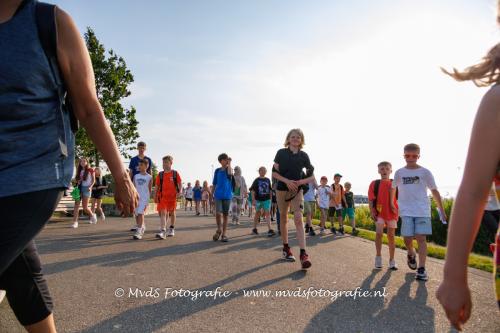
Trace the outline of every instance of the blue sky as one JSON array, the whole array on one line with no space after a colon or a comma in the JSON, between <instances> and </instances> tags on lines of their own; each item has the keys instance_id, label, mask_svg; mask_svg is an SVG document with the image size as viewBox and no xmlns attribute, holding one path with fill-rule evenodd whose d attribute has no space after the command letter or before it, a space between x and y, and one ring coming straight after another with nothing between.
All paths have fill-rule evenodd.
<instances>
[{"instance_id":1,"label":"blue sky","mask_svg":"<svg viewBox=\"0 0 500 333\"><path fill-rule=\"evenodd\" d=\"M301 127L306 135L305 151L309 153L318 177L341 172L345 181L351 181L355 193L366 194L369 181L377 177L376 166L380 160L391 160L395 169L402 166L402 147L408 142L418 142L422 148L421 164L431 169L442 192L451 195L456 191L464 162L472 120L484 90L467 83L458 84L440 73L439 66L462 68L478 61L499 38L494 19L494 0L394 1L131 1L54 1L73 16L82 33L90 25L104 45L124 57L135 78L131 96L123 103L137 107L141 140L147 141L149 154L157 165L161 165L161 157L168 154L174 155L174 166L186 181L209 179L212 165L217 166L217 155L222 152L230 154L249 182L255 177L259 166L270 167L276 151L281 147L289 128Z\"/></svg>"}]
</instances>

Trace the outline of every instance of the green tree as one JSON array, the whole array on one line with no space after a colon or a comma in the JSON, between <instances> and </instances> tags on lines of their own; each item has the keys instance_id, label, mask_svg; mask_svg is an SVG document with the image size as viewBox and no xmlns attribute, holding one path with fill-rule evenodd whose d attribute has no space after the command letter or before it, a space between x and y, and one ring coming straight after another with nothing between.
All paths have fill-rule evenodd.
<instances>
[{"instance_id":1,"label":"green tree","mask_svg":"<svg viewBox=\"0 0 500 333\"><path fill-rule=\"evenodd\" d=\"M138 122L136 119L136 109L132 106L128 109L121 104L121 100L131 94L129 87L134 80L133 75L127 67L124 59L116 54L113 50L106 51L104 46L100 43L92 29L89 26L84 36L87 48L89 52L95 76L96 87L97 95L104 112L106 118L116 139L121 154L126 158L131 158L127 152L134 148L134 144L139 136L138 131ZM87 134L84 128L80 128L76 134L76 143L75 147L77 155L86 157L97 166L102 158Z\"/></svg>"}]
</instances>

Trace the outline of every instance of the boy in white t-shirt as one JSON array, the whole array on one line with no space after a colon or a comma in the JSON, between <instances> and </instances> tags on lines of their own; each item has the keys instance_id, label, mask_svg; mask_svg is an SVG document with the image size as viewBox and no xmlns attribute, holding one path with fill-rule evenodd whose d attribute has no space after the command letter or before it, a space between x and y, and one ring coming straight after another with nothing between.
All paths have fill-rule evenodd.
<instances>
[{"instance_id":1,"label":"boy in white t-shirt","mask_svg":"<svg viewBox=\"0 0 500 333\"><path fill-rule=\"evenodd\" d=\"M394 202L397 187L398 193L399 216L402 218L401 234L404 238L405 244L408 250L407 261L409 268L413 270L417 269L416 255L413 246L413 239L416 238L419 249L418 253L419 257L418 266L416 277L417 280L427 281L428 277L425 268L427 249L426 236L432 234L430 203L429 197L427 195L427 188L431 191L438 208L442 212L444 219L447 219L443 208L441 196L436 186L432 173L427 169L417 164L420 155L420 147L416 144L407 144L404 148L404 157L406 162L406 166L396 171L392 187L390 205L393 212L397 211Z\"/></svg>"},{"instance_id":2,"label":"boy in white t-shirt","mask_svg":"<svg viewBox=\"0 0 500 333\"><path fill-rule=\"evenodd\" d=\"M146 172L148 168L148 160L139 160L139 174L134 175L133 182L139 195L139 200L138 205L135 211L135 216L137 225L137 229L133 237L133 239L139 240L142 239L145 229L144 217L144 213L147 208L151 196L152 182L152 176Z\"/></svg>"},{"instance_id":3,"label":"boy in white t-shirt","mask_svg":"<svg viewBox=\"0 0 500 333\"><path fill-rule=\"evenodd\" d=\"M322 176L320 180L320 185L317 189L317 203L321 213L320 220L320 235L325 235L325 223L328 215L329 205L332 193L331 189L329 185L327 185L328 181L326 176Z\"/></svg>"}]
</instances>

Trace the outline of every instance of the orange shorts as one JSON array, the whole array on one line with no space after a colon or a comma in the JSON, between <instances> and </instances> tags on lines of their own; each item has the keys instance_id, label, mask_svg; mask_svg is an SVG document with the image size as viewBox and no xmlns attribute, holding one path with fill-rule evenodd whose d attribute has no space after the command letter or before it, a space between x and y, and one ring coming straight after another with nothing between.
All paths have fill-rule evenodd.
<instances>
[{"instance_id":1,"label":"orange shorts","mask_svg":"<svg viewBox=\"0 0 500 333\"><path fill-rule=\"evenodd\" d=\"M167 201L163 200L157 204L157 210L158 212L166 210L166 211L171 212L175 211L176 209L177 202L175 200L171 201Z\"/></svg>"}]
</instances>

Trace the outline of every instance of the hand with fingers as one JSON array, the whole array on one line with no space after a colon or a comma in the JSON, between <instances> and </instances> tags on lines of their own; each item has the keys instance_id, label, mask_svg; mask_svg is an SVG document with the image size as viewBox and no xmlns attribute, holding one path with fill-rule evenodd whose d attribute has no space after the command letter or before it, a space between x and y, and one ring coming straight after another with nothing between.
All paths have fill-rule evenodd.
<instances>
[{"instance_id":1,"label":"hand with fingers","mask_svg":"<svg viewBox=\"0 0 500 333\"><path fill-rule=\"evenodd\" d=\"M464 325L470 317L472 308L471 296L470 291L466 282L461 283L459 282L449 282L445 279L441 284L436 292L436 296L444 309L447 317L453 327L461 332Z\"/></svg>"},{"instance_id":2,"label":"hand with fingers","mask_svg":"<svg viewBox=\"0 0 500 333\"><path fill-rule=\"evenodd\" d=\"M124 173L123 177L121 177L116 179L116 186L114 198L115 198L115 202L118 208L122 213L122 216L127 217L131 215L135 210L137 208L138 204L139 197L134 185L128 175Z\"/></svg>"}]
</instances>

